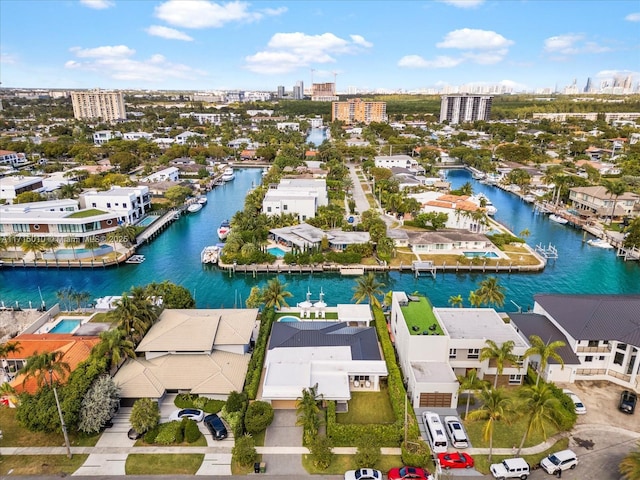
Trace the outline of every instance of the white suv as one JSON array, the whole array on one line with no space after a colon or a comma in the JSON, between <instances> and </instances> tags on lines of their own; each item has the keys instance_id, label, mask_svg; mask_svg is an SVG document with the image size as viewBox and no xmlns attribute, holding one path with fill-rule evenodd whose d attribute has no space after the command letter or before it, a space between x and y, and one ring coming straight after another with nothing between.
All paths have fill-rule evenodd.
<instances>
[{"instance_id":1,"label":"white suv","mask_svg":"<svg viewBox=\"0 0 640 480\"><path fill-rule=\"evenodd\" d=\"M550 455L542 460L540 463L541 467L549 474L556 474L557 472L575 468L578 463L578 459L575 453L570 450L563 450Z\"/></svg>"},{"instance_id":2,"label":"white suv","mask_svg":"<svg viewBox=\"0 0 640 480\"><path fill-rule=\"evenodd\" d=\"M500 464L492 464L489 468L495 479L504 480L510 478L518 478L522 480L526 480L530 472L530 468L527 462L522 458L512 458L503 460Z\"/></svg>"}]
</instances>

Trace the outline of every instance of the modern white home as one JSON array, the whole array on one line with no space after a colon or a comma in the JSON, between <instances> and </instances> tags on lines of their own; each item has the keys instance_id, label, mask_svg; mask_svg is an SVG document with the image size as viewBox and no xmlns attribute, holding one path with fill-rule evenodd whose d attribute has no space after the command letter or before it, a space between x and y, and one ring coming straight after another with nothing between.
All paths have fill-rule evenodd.
<instances>
[{"instance_id":1,"label":"modern white home","mask_svg":"<svg viewBox=\"0 0 640 480\"><path fill-rule=\"evenodd\" d=\"M127 223L134 224L143 217L150 208L151 204L151 195L147 186L125 187L113 186L109 191L101 191L93 190L85 192L80 195L80 206L83 208L94 208L116 213Z\"/></svg>"},{"instance_id":2,"label":"modern white home","mask_svg":"<svg viewBox=\"0 0 640 480\"><path fill-rule=\"evenodd\" d=\"M152 183L168 181L174 181L174 182L179 180L179 169L174 166L160 170L141 179L140 181L144 183Z\"/></svg>"},{"instance_id":3,"label":"modern white home","mask_svg":"<svg viewBox=\"0 0 640 480\"><path fill-rule=\"evenodd\" d=\"M274 186L267 191L263 200L263 204L262 211L269 216L279 215L288 213L298 215L299 221L303 222L308 218L314 218L319 206L328 206L328 198L325 179L282 179L279 184Z\"/></svg>"},{"instance_id":4,"label":"modern white home","mask_svg":"<svg viewBox=\"0 0 640 480\"><path fill-rule=\"evenodd\" d=\"M478 377L493 382L498 370L494 362L488 360L480 361L480 352L486 345L486 339L494 341L498 346L507 341L514 341L513 353L521 357L529 346L528 341L511 325L505 322L495 310L490 308L433 308L425 297L407 295L403 292L393 292L389 324L390 334L399 358L399 364L406 382L411 405L415 408L426 407L442 407L453 408L457 407L459 383L456 376L464 376L470 369L477 369ZM497 381L498 385L521 385L526 371L527 359L516 365L506 365Z\"/></svg>"},{"instance_id":5,"label":"modern white home","mask_svg":"<svg viewBox=\"0 0 640 480\"><path fill-rule=\"evenodd\" d=\"M534 296L534 305L532 313L510 314L512 321L525 336L536 334L546 341L562 340L567 346L557 350L564 362L564 368L551 358L542 376L548 381L572 383L576 381L603 380L640 392L640 295L579 295L539 294Z\"/></svg>"},{"instance_id":6,"label":"modern white home","mask_svg":"<svg viewBox=\"0 0 640 480\"><path fill-rule=\"evenodd\" d=\"M41 191L43 188L43 178L38 176L25 176L19 175L17 176L8 176L0 177L0 200L4 200L8 203L12 203L16 196L23 192L32 191Z\"/></svg>"},{"instance_id":7,"label":"modern white home","mask_svg":"<svg viewBox=\"0 0 640 480\"><path fill-rule=\"evenodd\" d=\"M419 162L414 158L408 155L391 155L389 156L378 156L374 157L375 166L379 168L385 168L390 169L394 167L399 167L407 169L414 173L424 173L424 168L420 166Z\"/></svg>"}]
</instances>

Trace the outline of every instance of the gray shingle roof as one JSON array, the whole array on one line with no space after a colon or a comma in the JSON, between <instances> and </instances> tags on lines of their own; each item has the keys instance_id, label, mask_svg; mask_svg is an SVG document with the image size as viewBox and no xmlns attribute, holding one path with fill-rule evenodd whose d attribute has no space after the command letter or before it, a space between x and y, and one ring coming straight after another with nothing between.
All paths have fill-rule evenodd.
<instances>
[{"instance_id":1,"label":"gray shingle roof","mask_svg":"<svg viewBox=\"0 0 640 480\"><path fill-rule=\"evenodd\" d=\"M559 340L564 342L565 346L558 348L556 351L563 360L565 364L572 365L580 365L580 361L571 348L566 337L546 316L533 313L525 313L519 314L510 312L509 316L511 320L524 335L528 338L532 335L537 335L545 342L550 343ZM559 363L554 359L549 357L548 363L553 364Z\"/></svg>"},{"instance_id":2,"label":"gray shingle roof","mask_svg":"<svg viewBox=\"0 0 640 480\"><path fill-rule=\"evenodd\" d=\"M534 300L559 324L576 340L614 340L640 347L640 295L577 295L539 294L534 296Z\"/></svg>"},{"instance_id":3,"label":"gray shingle roof","mask_svg":"<svg viewBox=\"0 0 640 480\"><path fill-rule=\"evenodd\" d=\"M303 321L299 322L277 322L273 324L268 350L280 347L313 347L336 346L351 346L352 360L382 360L375 330L371 327L351 327L343 322L312 322Z\"/></svg>"}]
</instances>

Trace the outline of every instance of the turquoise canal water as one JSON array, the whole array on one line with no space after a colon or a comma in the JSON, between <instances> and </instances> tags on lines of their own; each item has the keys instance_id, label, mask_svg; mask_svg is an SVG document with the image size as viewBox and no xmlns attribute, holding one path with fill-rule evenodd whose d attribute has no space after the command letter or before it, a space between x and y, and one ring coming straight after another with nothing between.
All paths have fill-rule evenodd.
<instances>
[{"instance_id":1,"label":"turquoise canal water","mask_svg":"<svg viewBox=\"0 0 640 480\"><path fill-rule=\"evenodd\" d=\"M80 291L88 291L95 297L118 295L134 286L166 280L182 285L190 290L199 308L242 307L253 285L263 286L273 275L259 275L255 278L250 274L231 275L200 263L200 252L206 246L218 243L216 228L223 220L231 218L236 210L242 206L246 192L261 181L261 169L239 169L233 182L228 182L208 193L208 202L198 215L185 215L137 252L145 256L145 262L133 265L123 263L120 267L85 269L52 268L43 269L0 268L0 301L13 306L17 300L24 309L30 300L35 306L40 304L39 288L47 305L56 303L56 291L68 286ZM637 262L625 262L617 258L614 251L594 248L582 242L582 232L550 221L545 216L533 214L533 207L509 193L477 182L466 171L450 171L448 177L455 188L468 181L472 183L476 192L484 192L498 209L495 218L517 233L527 228L532 234L527 240L530 245L555 245L560 257L548 265L543 272L526 274L498 274L499 282L506 287L505 311L517 311L517 305L525 309L533 304L533 295L537 293L592 293L605 294L640 293L640 267ZM463 273L439 273L435 279L425 275L417 279L409 273L395 272L378 276L385 285L384 290L395 289L411 292L417 291L428 296L436 306L446 306L450 296L460 294L466 299L470 290L474 290L486 275ZM280 278L295 296L288 301L291 305L304 300L308 289L316 300L322 287L328 305L351 302L355 277L342 277L336 274L281 274Z\"/></svg>"}]
</instances>

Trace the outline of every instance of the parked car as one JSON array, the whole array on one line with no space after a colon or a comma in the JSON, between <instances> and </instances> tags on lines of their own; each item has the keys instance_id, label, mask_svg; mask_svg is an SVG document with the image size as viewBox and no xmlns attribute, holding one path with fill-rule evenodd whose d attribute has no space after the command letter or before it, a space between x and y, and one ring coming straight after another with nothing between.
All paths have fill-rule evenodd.
<instances>
[{"instance_id":1,"label":"parked car","mask_svg":"<svg viewBox=\"0 0 640 480\"><path fill-rule=\"evenodd\" d=\"M460 468L470 468L474 467L474 461L472 457L467 453L455 452L449 453L442 453L438 454L438 461L443 469Z\"/></svg>"},{"instance_id":2,"label":"parked car","mask_svg":"<svg viewBox=\"0 0 640 480\"><path fill-rule=\"evenodd\" d=\"M503 460L500 464L493 464L490 466L490 470L494 477L497 479L518 478L522 480L526 480L530 473L530 467L526 461L522 458L518 457Z\"/></svg>"},{"instance_id":3,"label":"parked car","mask_svg":"<svg viewBox=\"0 0 640 480\"><path fill-rule=\"evenodd\" d=\"M466 433L460 420L455 416L445 416L444 421L448 435L454 448L467 448L469 444L468 438Z\"/></svg>"},{"instance_id":4,"label":"parked car","mask_svg":"<svg viewBox=\"0 0 640 480\"><path fill-rule=\"evenodd\" d=\"M362 469L352 470L346 471L344 475L344 480L382 480L383 478L381 471L369 468L360 468Z\"/></svg>"},{"instance_id":5,"label":"parked car","mask_svg":"<svg viewBox=\"0 0 640 480\"><path fill-rule=\"evenodd\" d=\"M129 430L127 435L129 439L134 440L136 440L142 437L144 435L143 434L138 432L133 428L129 429Z\"/></svg>"},{"instance_id":6,"label":"parked car","mask_svg":"<svg viewBox=\"0 0 640 480\"><path fill-rule=\"evenodd\" d=\"M426 470L419 467L403 466L389 470L388 475L387 473L388 480L432 480L433 478L431 474Z\"/></svg>"},{"instance_id":7,"label":"parked car","mask_svg":"<svg viewBox=\"0 0 640 480\"><path fill-rule=\"evenodd\" d=\"M211 414L204 417L204 423L207 428L212 435L215 440L222 440L228 437L228 433L226 427L223 422L217 414Z\"/></svg>"},{"instance_id":8,"label":"parked car","mask_svg":"<svg viewBox=\"0 0 640 480\"><path fill-rule=\"evenodd\" d=\"M575 393L568 389L563 389L563 393L567 395L572 401L574 403L575 411L576 414L586 414L586 407L580 399Z\"/></svg>"},{"instance_id":9,"label":"parked car","mask_svg":"<svg viewBox=\"0 0 640 480\"><path fill-rule=\"evenodd\" d=\"M571 450L567 449L551 454L540 462L540 466L549 474L557 474L557 472L575 468L578 464L578 459L576 454Z\"/></svg>"},{"instance_id":10,"label":"parked car","mask_svg":"<svg viewBox=\"0 0 640 480\"><path fill-rule=\"evenodd\" d=\"M637 403L637 395L633 392L628 390L624 390L621 394L619 405L619 409L623 412L629 414L633 414Z\"/></svg>"},{"instance_id":11,"label":"parked car","mask_svg":"<svg viewBox=\"0 0 640 480\"><path fill-rule=\"evenodd\" d=\"M199 422L203 421L205 415L203 411L198 409L190 408L184 408L186 409L181 409L173 411L170 415L169 418L170 421L179 421L184 418L188 418L193 420Z\"/></svg>"}]
</instances>

